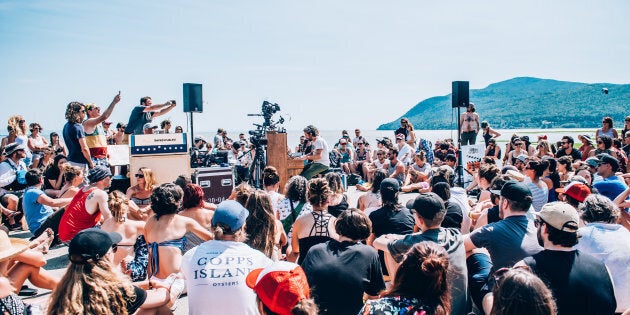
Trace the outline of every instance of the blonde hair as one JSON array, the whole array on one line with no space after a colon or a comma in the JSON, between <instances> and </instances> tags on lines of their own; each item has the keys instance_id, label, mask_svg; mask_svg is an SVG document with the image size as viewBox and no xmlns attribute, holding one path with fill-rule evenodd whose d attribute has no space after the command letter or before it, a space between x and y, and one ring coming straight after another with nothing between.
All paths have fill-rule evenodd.
<instances>
[{"instance_id":1,"label":"blonde hair","mask_svg":"<svg viewBox=\"0 0 630 315\"><path fill-rule=\"evenodd\" d=\"M126 221L128 212L128 200L124 194L119 191L115 190L109 194L109 198L108 205L113 217L115 218L116 222L122 222Z\"/></svg>"},{"instance_id":2,"label":"blonde hair","mask_svg":"<svg viewBox=\"0 0 630 315\"><path fill-rule=\"evenodd\" d=\"M26 135L26 126L22 127L20 123L19 122L20 120L24 120L23 116L19 115L15 115L8 118L8 125L11 126L18 136L25 135Z\"/></svg>"},{"instance_id":3,"label":"blonde hair","mask_svg":"<svg viewBox=\"0 0 630 315\"><path fill-rule=\"evenodd\" d=\"M134 291L133 286L113 271L111 263L106 256L98 260L89 262L82 264L71 263L66 272L55 289L53 290L47 314L118 314L127 315L127 303L124 297L134 297Z\"/></svg>"},{"instance_id":4,"label":"blonde hair","mask_svg":"<svg viewBox=\"0 0 630 315\"><path fill-rule=\"evenodd\" d=\"M140 167L138 172L142 172L144 176L145 184L143 188L145 190L152 190L156 184L157 182L151 169L147 167Z\"/></svg>"},{"instance_id":5,"label":"blonde hair","mask_svg":"<svg viewBox=\"0 0 630 315\"><path fill-rule=\"evenodd\" d=\"M249 238L248 244L253 248L259 250L268 257L271 258L274 247L275 223L275 218L271 201L268 193L261 190L256 190L247 198L246 207L250 214L247 219L245 225Z\"/></svg>"}]
</instances>

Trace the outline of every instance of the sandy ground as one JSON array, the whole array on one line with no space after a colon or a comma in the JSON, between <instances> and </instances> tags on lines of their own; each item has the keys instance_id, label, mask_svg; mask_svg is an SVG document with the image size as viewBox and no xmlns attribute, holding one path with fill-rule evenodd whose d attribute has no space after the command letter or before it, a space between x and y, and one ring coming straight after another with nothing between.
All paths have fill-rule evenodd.
<instances>
[{"instance_id":1,"label":"sandy ground","mask_svg":"<svg viewBox=\"0 0 630 315\"><path fill-rule=\"evenodd\" d=\"M58 246L51 249L47 255L47 265L43 268L45 269L61 279L65 271L68 264L67 247L65 246ZM38 289L38 294L32 297L24 298L25 303L36 305L45 311L50 297L50 290ZM353 187L349 187L347 192L348 202L351 207L356 207L358 198L364 193L358 191ZM185 295L178 300L178 307L174 314L188 314L188 301ZM30 232L26 231L24 232L11 232L9 236L13 237L27 239L31 237ZM400 194L400 201L404 204L409 200L415 198L418 194L416 193ZM26 283L31 287L33 287L30 283Z\"/></svg>"}]
</instances>

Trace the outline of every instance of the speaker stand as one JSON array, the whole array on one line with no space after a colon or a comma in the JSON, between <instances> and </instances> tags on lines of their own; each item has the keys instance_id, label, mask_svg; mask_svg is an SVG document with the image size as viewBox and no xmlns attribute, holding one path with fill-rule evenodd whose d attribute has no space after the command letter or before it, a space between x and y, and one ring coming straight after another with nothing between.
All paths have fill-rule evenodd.
<instances>
[{"instance_id":1,"label":"speaker stand","mask_svg":"<svg viewBox=\"0 0 630 315\"><path fill-rule=\"evenodd\" d=\"M457 167L456 171L458 175L458 179L457 182L458 186L464 188L463 175L463 166L462 157L463 159L462 150L461 128L461 117L460 110L461 106L457 106L457 110L458 116L457 114L458 128L458 156Z\"/></svg>"}]
</instances>

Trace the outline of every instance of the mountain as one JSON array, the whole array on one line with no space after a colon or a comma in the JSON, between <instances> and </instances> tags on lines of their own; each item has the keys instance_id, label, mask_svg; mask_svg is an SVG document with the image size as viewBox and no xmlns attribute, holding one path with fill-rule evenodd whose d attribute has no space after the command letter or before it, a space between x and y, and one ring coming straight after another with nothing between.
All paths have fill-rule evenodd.
<instances>
[{"instance_id":1,"label":"mountain","mask_svg":"<svg viewBox=\"0 0 630 315\"><path fill-rule=\"evenodd\" d=\"M622 128L625 116L630 115L630 84L621 84L598 83L591 84L526 77L518 77L512 79L492 84L483 89L470 89L470 101L474 103L481 120L488 121L491 127L499 129L526 128L591 128L601 126L602 117L611 116L615 123L614 128ZM399 118L394 121L380 125L377 130L393 130L399 127L400 118L407 117L413 124L416 129L457 129L457 109L451 107L451 94L447 95L432 97L420 102ZM603 93L603 89L608 89L608 94ZM465 108L461 108L461 113L465 112Z\"/></svg>"}]
</instances>

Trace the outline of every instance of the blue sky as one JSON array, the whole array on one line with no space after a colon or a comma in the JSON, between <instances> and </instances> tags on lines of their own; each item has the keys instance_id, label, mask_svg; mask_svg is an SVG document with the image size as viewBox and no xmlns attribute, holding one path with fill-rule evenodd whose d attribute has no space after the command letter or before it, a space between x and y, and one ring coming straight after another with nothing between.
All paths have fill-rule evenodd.
<instances>
[{"instance_id":1,"label":"blue sky","mask_svg":"<svg viewBox=\"0 0 630 315\"><path fill-rule=\"evenodd\" d=\"M472 88L483 88L489 84L519 76L527 76L584 82L630 83L630 19L630 1L326 1L0 1L0 89L2 96L1 123L14 114L23 114L28 122L39 121L45 129L62 129L66 104L71 101L94 102L105 107L120 89L123 99L112 115L111 121L127 121L130 110L142 96L150 95L156 103L175 98L180 105L167 115L178 124L185 124L186 118L182 111L182 82L203 83L204 114L195 114L195 130L211 131L221 127L231 130L247 129L259 119L245 116L259 111L263 99L280 104L287 129L295 130L312 123L324 130L360 128L373 129L382 123L396 118L427 97L450 94L451 80L469 80Z\"/></svg>"}]
</instances>

